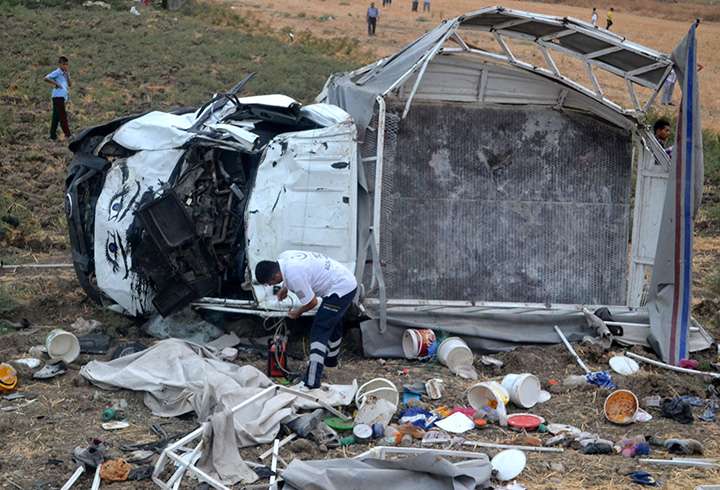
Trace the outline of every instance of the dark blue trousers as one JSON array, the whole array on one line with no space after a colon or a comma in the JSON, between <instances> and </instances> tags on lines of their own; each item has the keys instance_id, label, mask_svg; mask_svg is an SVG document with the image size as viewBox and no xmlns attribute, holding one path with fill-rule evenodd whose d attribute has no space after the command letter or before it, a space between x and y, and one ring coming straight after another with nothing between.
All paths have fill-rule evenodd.
<instances>
[{"instance_id":1,"label":"dark blue trousers","mask_svg":"<svg viewBox=\"0 0 720 490\"><path fill-rule=\"evenodd\" d=\"M322 304L315 315L310 334L310 352L309 361L304 381L305 385L310 389L319 387L324 367L333 367L337 366L343 331L343 319L356 294L356 289L341 297L336 294L323 298Z\"/></svg>"}]
</instances>

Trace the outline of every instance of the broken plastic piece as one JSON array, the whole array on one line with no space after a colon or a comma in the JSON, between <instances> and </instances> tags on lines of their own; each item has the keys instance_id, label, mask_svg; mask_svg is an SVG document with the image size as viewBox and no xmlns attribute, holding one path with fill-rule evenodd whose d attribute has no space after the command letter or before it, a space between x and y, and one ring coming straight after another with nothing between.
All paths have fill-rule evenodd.
<instances>
[{"instance_id":1,"label":"broken plastic piece","mask_svg":"<svg viewBox=\"0 0 720 490\"><path fill-rule=\"evenodd\" d=\"M66 364L61 360L56 361L52 361L47 363L44 367L33 374L33 379L49 379L65 373L67 372Z\"/></svg>"}]
</instances>

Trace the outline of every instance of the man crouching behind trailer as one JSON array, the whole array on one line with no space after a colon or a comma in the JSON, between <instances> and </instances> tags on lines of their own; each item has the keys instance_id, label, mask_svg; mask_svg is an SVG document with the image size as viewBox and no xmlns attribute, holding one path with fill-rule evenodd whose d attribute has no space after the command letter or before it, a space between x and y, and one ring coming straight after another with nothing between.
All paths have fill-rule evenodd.
<instances>
[{"instance_id":1,"label":"man crouching behind trailer","mask_svg":"<svg viewBox=\"0 0 720 490\"><path fill-rule=\"evenodd\" d=\"M339 262L319 253L293 250L289 250L280 254L276 261L260 261L255 268L255 279L262 284L269 285L284 284L277 294L279 300L285 299L291 290L298 298L301 306L289 310L288 317L295 320L304 313L316 307L318 303L318 296L322 298L322 303L315 316L310 333L311 340L309 361L303 384L312 389L320 387L320 381L324 366L333 367L337 366L343 330L342 320L353 300L357 289L357 282L353 274Z\"/></svg>"}]
</instances>

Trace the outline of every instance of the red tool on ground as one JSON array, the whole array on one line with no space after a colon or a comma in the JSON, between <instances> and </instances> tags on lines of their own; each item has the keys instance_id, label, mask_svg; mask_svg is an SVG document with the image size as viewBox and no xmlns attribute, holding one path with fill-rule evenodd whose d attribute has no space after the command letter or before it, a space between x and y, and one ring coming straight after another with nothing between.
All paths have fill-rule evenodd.
<instances>
[{"instance_id":1,"label":"red tool on ground","mask_svg":"<svg viewBox=\"0 0 720 490\"><path fill-rule=\"evenodd\" d=\"M267 374L271 377L285 377L288 372L287 365L286 348L287 350L287 338L283 336L273 336L268 342L268 355Z\"/></svg>"}]
</instances>

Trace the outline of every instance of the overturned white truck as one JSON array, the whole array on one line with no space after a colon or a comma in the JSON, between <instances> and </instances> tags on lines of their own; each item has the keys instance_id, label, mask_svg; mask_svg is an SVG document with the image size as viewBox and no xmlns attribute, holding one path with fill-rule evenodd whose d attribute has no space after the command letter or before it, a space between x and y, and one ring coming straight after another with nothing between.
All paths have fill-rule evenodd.
<instances>
[{"instance_id":1,"label":"overturned white truck","mask_svg":"<svg viewBox=\"0 0 720 490\"><path fill-rule=\"evenodd\" d=\"M190 301L199 309L273 316L285 315L292 299L278 303L270 288L251 283L251 272L259 260L272 259L287 248L320 251L352 267L363 285L358 302L369 318L362 326L366 355L401 356L400 336L406 327L432 327L463 336L475 349L502 350L521 343L558 343L553 326L560 325L569 337L596 333L586 320L587 311L598 311L618 342L647 345L651 336L647 304L671 166L670 158L646 127L645 114L675 64L669 57L581 21L492 7L446 21L396 54L355 71L330 77L315 106L278 109L265 119L249 100L223 101L225 114L203 124L204 135L182 138L182 144L202 146L193 159L179 152L154 196L118 219L132 221L135 214L155 245L153 258L174 245L158 230L162 208L178 213L196 206L188 195L164 199L178 183L178 172L195 172L200 188L214 179L228 180L213 191L214 225L191 219L173 243L193 244L208 264L219 264L208 283L192 282L198 275L188 266L163 291L156 282L194 254L171 260L172 267L151 273L137 254L123 251L122 261L109 248L115 235L104 222L112 218L114 192L105 188L95 210L93 259L97 288L133 315L155 308L164 313ZM687 330L689 351L707 348L712 340L694 321ZM221 163L234 159L241 160L243 184L235 193ZM611 100L602 83L609 76L621 81L628 105ZM562 58L572 59L586 72L587 84L565 72ZM245 147L239 147L230 125L247 131ZM127 171L115 161L107 174L121 180ZM123 125L105 139L122 143ZM186 115L188 128L203 114L202 110ZM203 162L214 162L212 172L202 172ZM220 146L210 157L205 153L214 144Z\"/></svg>"}]
</instances>

